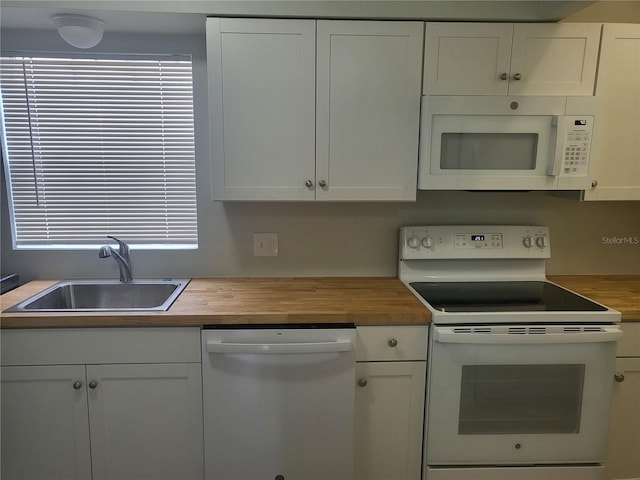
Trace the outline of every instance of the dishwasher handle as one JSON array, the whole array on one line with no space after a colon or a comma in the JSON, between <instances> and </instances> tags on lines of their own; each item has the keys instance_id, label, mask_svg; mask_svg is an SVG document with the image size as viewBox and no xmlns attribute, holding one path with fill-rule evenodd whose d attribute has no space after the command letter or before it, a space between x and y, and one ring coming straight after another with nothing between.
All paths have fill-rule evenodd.
<instances>
[{"instance_id":1,"label":"dishwasher handle","mask_svg":"<svg viewBox=\"0 0 640 480\"><path fill-rule=\"evenodd\" d=\"M206 350L208 353L229 354L304 354L335 353L348 352L352 350L353 346L351 340L337 340L339 341L319 342L283 343L234 343L218 341L206 341Z\"/></svg>"}]
</instances>

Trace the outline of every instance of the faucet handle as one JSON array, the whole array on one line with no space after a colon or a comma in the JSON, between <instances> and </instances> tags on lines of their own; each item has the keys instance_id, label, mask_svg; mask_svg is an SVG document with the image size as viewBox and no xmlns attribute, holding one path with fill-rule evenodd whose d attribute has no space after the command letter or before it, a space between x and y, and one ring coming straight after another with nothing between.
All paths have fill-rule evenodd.
<instances>
[{"instance_id":1,"label":"faucet handle","mask_svg":"<svg viewBox=\"0 0 640 480\"><path fill-rule=\"evenodd\" d=\"M129 246L123 241L114 236L107 235L107 238L113 239L114 240L118 243L119 247L119 254L124 257L128 256L129 252Z\"/></svg>"}]
</instances>

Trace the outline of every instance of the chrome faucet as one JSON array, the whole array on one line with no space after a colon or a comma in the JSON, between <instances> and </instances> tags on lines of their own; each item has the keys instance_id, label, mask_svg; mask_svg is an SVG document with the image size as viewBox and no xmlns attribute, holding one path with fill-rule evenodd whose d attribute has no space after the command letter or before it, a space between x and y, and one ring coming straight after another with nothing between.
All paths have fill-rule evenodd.
<instances>
[{"instance_id":1,"label":"chrome faucet","mask_svg":"<svg viewBox=\"0 0 640 480\"><path fill-rule=\"evenodd\" d=\"M106 245L101 247L98 254L99 258L106 258L111 256L116 262L118 266L120 274L120 282L127 283L132 280L131 267L131 263L129 255L129 246L124 241L112 236L108 236L106 237L115 240L118 244L118 251L116 251L110 246Z\"/></svg>"}]
</instances>

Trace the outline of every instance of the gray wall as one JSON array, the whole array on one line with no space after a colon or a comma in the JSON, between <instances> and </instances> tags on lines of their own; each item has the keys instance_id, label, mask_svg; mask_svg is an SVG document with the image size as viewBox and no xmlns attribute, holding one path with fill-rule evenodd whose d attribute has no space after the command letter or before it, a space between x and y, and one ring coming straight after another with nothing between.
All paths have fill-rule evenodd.
<instances>
[{"instance_id":1,"label":"gray wall","mask_svg":"<svg viewBox=\"0 0 640 480\"><path fill-rule=\"evenodd\" d=\"M312 276L397 275L397 231L399 226L413 224L495 223L549 225L551 232L552 258L548 261L547 270L549 274L640 274L640 245L612 243L608 238L640 237L640 202L583 203L573 200L549 196L542 192L487 193L477 192L419 192L416 203L232 203L212 202L210 196L205 48L203 36L148 37L143 35L119 34L106 36L97 49L104 52L135 50L147 52L172 50L179 53L192 53L194 61L194 89L199 230L199 249L191 251L133 251L132 259L135 277L274 276ZM97 251L13 251L5 190L3 181L1 217L1 269L3 273L18 272L23 280L47 278L117 277L115 262L97 259ZM1 39L2 50L66 49L55 32L4 30ZM280 253L278 257L252 257L252 236L253 232L278 232Z\"/></svg>"}]
</instances>

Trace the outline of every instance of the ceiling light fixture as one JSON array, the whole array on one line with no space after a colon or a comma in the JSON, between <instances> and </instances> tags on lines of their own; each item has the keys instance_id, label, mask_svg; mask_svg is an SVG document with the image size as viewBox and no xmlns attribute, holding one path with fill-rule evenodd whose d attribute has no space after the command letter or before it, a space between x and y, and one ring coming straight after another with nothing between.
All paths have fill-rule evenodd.
<instances>
[{"instance_id":1,"label":"ceiling light fixture","mask_svg":"<svg viewBox=\"0 0 640 480\"><path fill-rule=\"evenodd\" d=\"M106 23L96 18L81 15L71 14L57 14L50 17L57 27L59 35L68 43L76 48L85 49L91 48L97 45L102 40Z\"/></svg>"}]
</instances>

